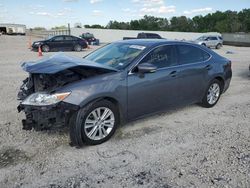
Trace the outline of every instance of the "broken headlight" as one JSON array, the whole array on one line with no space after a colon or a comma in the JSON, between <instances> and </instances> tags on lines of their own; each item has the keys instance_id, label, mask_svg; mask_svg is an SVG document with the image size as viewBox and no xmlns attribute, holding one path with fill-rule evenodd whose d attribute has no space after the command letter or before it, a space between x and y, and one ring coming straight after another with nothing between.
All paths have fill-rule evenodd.
<instances>
[{"instance_id":1,"label":"broken headlight","mask_svg":"<svg viewBox=\"0 0 250 188\"><path fill-rule=\"evenodd\" d=\"M22 103L24 105L41 106L43 106L55 104L63 100L68 96L70 95L70 92L60 93L50 94L46 93L42 93L38 92L39 93L34 93L27 97Z\"/></svg>"}]
</instances>

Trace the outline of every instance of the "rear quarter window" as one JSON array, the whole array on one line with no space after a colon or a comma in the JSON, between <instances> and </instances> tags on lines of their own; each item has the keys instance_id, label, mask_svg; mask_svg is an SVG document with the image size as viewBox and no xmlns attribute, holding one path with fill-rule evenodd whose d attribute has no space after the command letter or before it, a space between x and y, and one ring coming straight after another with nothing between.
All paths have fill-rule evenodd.
<instances>
[{"instance_id":1,"label":"rear quarter window","mask_svg":"<svg viewBox=\"0 0 250 188\"><path fill-rule=\"evenodd\" d=\"M56 41L63 41L64 39L64 37L62 36L57 36L59 37L55 37L51 40Z\"/></svg>"},{"instance_id":2,"label":"rear quarter window","mask_svg":"<svg viewBox=\"0 0 250 188\"><path fill-rule=\"evenodd\" d=\"M197 47L196 47L189 45L177 45L178 56L179 64L188 64L202 62L208 60L210 58L210 54L209 54L203 50Z\"/></svg>"}]
</instances>

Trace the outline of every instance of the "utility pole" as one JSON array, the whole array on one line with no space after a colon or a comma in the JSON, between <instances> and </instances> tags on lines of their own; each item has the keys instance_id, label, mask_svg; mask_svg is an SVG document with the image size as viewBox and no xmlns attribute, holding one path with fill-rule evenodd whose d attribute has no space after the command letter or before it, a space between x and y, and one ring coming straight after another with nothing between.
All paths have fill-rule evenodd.
<instances>
[{"instance_id":1,"label":"utility pole","mask_svg":"<svg viewBox=\"0 0 250 188\"><path fill-rule=\"evenodd\" d=\"M71 35L70 24L69 22L68 25L68 35Z\"/></svg>"}]
</instances>

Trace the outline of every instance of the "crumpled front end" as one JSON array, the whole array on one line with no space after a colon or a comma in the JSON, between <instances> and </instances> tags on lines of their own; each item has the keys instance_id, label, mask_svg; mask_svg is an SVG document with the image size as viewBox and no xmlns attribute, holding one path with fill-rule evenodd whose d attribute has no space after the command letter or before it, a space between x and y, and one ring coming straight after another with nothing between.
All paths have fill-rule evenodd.
<instances>
[{"instance_id":1,"label":"crumpled front end","mask_svg":"<svg viewBox=\"0 0 250 188\"><path fill-rule=\"evenodd\" d=\"M94 77L100 75L116 71L113 69L94 62L90 62L83 59L65 55L60 53L51 57L42 59L35 62L22 63L22 69L29 73L29 77L24 80L19 92L18 93L18 100L21 101L18 107L19 112L23 111L27 117L23 121L23 128L30 131L33 127L36 130L41 130L62 127L68 124L68 122L72 114L78 110L79 106L63 101L73 92L68 90L61 92L61 91L66 85Z\"/></svg>"},{"instance_id":2,"label":"crumpled front end","mask_svg":"<svg viewBox=\"0 0 250 188\"><path fill-rule=\"evenodd\" d=\"M33 106L25 105L21 103L18 107L18 112L22 111L25 113L26 119L22 119L23 129L25 130L29 130L33 129L38 131L43 130L53 129L65 127L67 125L72 114L78 110L78 106L62 102L59 103L54 105L46 106Z\"/></svg>"},{"instance_id":3,"label":"crumpled front end","mask_svg":"<svg viewBox=\"0 0 250 188\"><path fill-rule=\"evenodd\" d=\"M21 102L17 108L19 112L24 111L26 118L22 120L23 128L25 130L29 130L33 129L38 131L40 130L44 130L63 127L68 124L69 119L74 112L78 110L78 106L63 102L61 99L63 99L62 93L58 94L53 94L55 89L60 86L56 80L56 78L51 75L35 74L30 74L30 76L24 80L19 92L18 93L18 98ZM63 78L57 74L57 78L59 79ZM69 95L70 93L64 93L64 95ZM60 83L64 83L62 80ZM72 79L75 80L76 78Z\"/></svg>"}]
</instances>

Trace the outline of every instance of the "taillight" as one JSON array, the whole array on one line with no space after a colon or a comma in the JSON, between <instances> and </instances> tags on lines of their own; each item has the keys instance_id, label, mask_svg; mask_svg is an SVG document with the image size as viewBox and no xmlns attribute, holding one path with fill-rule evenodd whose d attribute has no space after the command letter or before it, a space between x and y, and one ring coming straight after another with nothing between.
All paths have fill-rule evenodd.
<instances>
[{"instance_id":1,"label":"taillight","mask_svg":"<svg viewBox=\"0 0 250 188\"><path fill-rule=\"evenodd\" d=\"M229 68L231 68L232 62L230 60L228 63Z\"/></svg>"},{"instance_id":2,"label":"taillight","mask_svg":"<svg viewBox=\"0 0 250 188\"><path fill-rule=\"evenodd\" d=\"M227 69L231 69L232 63L230 60L227 62L228 63L223 66Z\"/></svg>"}]
</instances>

